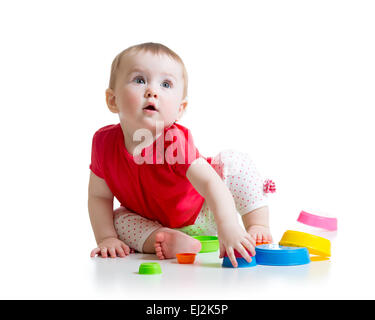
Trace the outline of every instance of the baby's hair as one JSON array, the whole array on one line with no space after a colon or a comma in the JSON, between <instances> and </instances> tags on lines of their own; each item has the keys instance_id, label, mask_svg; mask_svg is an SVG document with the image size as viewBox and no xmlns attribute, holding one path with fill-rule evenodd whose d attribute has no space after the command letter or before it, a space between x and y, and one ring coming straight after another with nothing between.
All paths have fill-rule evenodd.
<instances>
[{"instance_id":1,"label":"baby's hair","mask_svg":"<svg viewBox=\"0 0 375 320\"><path fill-rule=\"evenodd\" d=\"M181 64L183 71L184 87L183 98L186 98L187 94L188 82L187 70L181 58L173 51L166 46L159 43L148 42L132 46L124 50L117 55L112 62L110 78L109 84L109 88L114 89L121 60L126 55L130 53L137 53L141 51L149 52L156 55L166 54L167 55L176 61Z\"/></svg>"}]
</instances>

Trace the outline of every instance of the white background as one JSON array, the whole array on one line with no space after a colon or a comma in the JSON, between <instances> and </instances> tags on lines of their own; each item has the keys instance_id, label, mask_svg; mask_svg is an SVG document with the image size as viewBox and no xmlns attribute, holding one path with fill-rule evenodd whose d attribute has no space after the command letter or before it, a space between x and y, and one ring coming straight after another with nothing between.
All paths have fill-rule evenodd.
<instances>
[{"instance_id":1,"label":"white background","mask_svg":"<svg viewBox=\"0 0 375 320\"><path fill-rule=\"evenodd\" d=\"M214 278L200 278L199 267L191 269L199 280L199 290L212 288L211 295L196 295L194 280L185 295L169 292L168 281L150 284L158 293L157 298L276 298L374 298L373 250L375 154L374 150L375 64L375 4L371 1L22 1L0 2L0 32L1 36L0 65L1 114L0 121L1 170L0 233L0 299L155 298L155 292L147 289L150 285L135 277L130 288L124 289L127 262L123 259L90 259L89 254L95 243L87 212L87 192L92 134L99 128L119 121L106 107L104 94L109 78L110 65L115 55L130 45L150 41L163 43L179 54L185 62L189 75L189 107L181 123L191 129L196 144L202 154L209 156L229 148L250 153L262 174L276 181L278 190L271 200L271 226L275 240L294 224L300 210L328 214L339 219L339 230L334 240L329 272L318 278L289 278L287 272L274 269L247 283L237 270L219 277L223 284L230 278L230 287L217 292ZM143 295L130 293L136 287L144 288ZM316 262L313 272L320 268ZM187 277L179 270L181 278Z\"/></svg>"}]
</instances>

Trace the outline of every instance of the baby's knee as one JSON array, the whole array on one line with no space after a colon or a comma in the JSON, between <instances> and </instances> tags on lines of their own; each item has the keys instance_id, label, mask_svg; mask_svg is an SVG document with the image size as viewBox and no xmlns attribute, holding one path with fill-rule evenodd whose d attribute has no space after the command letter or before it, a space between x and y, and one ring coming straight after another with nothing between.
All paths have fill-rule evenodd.
<instances>
[{"instance_id":1,"label":"baby's knee","mask_svg":"<svg viewBox=\"0 0 375 320\"><path fill-rule=\"evenodd\" d=\"M248 174L257 170L249 154L239 151L230 149L232 150L225 150L219 153L219 154L212 158L211 165L222 178L229 176L240 176Z\"/></svg>"},{"instance_id":2,"label":"baby's knee","mask_svg":"<svg viewBox=\"0 0 375 320\"><path fill-rule=\"evenodd\" d=\"M130 211L126 208L123 206L122 206L118 207L118 208L114 210L114 214L123 213L130 213Z\"/></svg>"}]
</instances>

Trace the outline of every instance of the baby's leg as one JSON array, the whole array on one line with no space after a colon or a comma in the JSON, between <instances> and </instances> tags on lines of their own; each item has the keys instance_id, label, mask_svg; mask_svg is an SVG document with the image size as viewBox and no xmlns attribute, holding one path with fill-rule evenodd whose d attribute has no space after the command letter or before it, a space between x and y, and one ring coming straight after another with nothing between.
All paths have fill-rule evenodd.
<instances>
[{"instance_id":1,"label":"baby's leg","mask_svg":"<svg viewBox=\"0 0 375 320\"><path fill-rule=\"evenodd\" d=\"M161 259L175 258L175 254L179 252L193 252L195 253L200 251L201 245L199 241L179 231L163 227L157 222L149 220L137 214L131 212L124 207L120 207L115 211L114 222L115 228L120 240L124 241L125 243L139 252L148 253L155 253Z\"/></svg>"},{"instance_id":2,"label":"baby's leg","mask_svg":"<svg viewBox=\"0 0 375 320\"><path fill-rule=\"evenodd\" d=\"M237 210L241 216L244 226L248 233L252 235L257 242L271 242L272 239L268 225L268 216L267 197L263 190L264 180L259 173L250 157L245 153L234 151L224 151L212 159L212 166L222 178L233 195Z\"/></svg>"}]
</instances>

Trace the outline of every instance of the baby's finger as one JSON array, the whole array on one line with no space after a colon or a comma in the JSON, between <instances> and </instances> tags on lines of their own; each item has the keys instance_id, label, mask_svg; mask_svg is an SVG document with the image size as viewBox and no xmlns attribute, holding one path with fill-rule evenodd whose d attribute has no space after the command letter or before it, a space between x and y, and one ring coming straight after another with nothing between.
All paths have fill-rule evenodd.
<instances>
[{"instance_id":1,"label":"baby's finger","mask_svg":"<svg viewBox=\"0 0 375 320\"><path fill-rule=\"evenodd\" d=\"M117 257L116 253L116 249L114 248L109 248L109 251L108 249L111 258L116 258Z\"/></svg>"},{"instance_id":2,"label":"baby's finger","mask_svg":"<svg viewBox=\"0 0 375 320\"><path fill-rule=\"evenodd\" d=\"M255 245L254 245L246 240L242 242L243 247L249 252L252 257L255 256L256 252L255 249Z\"/></svg>"},{"instance_id":3,"label":"baby's finger","mask_svg":"<svg viewBox=\"0 0 375 320\"><path fill-rule=\"evenodd\" d=\"M257 242L257 234L256 233L252 233L251 236L251 237L253 240L253 241Z\"/></svg>"},{"instance_id":4,"label":"baby's finger","mask_svg":"<svg viewBox=\"0 0 375 320\"><path fill-rule=\"evenodd\" d=\"M241 254L242 257L246 259L245 260L249 263L253 260L252 259L247 251L243 246L244 245L241 245L236 247L237 252Z\"/></svg>"},{"instance_id":5,"label":"baby's finger","mask_svg":"<svg viewBox=\"0 0 375 320\"><path fill-rule=\"evenodd\" d=\"M125 255L129 255L130 253L130 249L126 244L122 243L121 246L121 247L123 250L125 254Z\"/></svg>"},{"instance_id":6,"label":"baby's finger","mask_svg":"<svg viewBox=\"0 0 375 320\"><path fill-rule=\"evenodd\" d=\"M220 251L219 258L223 258L225 253L225 247L224 246L220 244Z\"/></svg>"},{"instance_id":7,"label":"baby's finger","mask_svg":"<svg viewBox=\"0 0 375 320\"><path fill-rule=\"evenodd\" d=\"M249 235L246 239L254 246L256 245L256 241L253 237Z\"/></svg>"},{"instance_id":8,"label":"baby's finger","mask_svg":"<svg viewBox=\"0 0 375 320\"><path fill-rule=\"evenodd\" d=\"M248 242L254 246L256 245L256 241L253 236L247 233L245 237L245 238Z\"/></svg>"},{"instance_id":9,"label":"baby's finger","mask_svg":"<svg viewBox=\"0 0 375 320\"><path fill-rule=\"evenodd\" d=\"M258 233L257 232L256 238L256 242L262 243L263 242L263 238L262 234Z\"/></svg>"},{"instance_id":10,"label":"baby's finger","mask_svg":"<svg viewBox=\"0 0 375 320\"><path fill-rule=\"evenodd\" d=\"M263 243L264 244L268 244L272 242L268 239L270 238L264 237L263 238L262 244Z\"/></svg>"},{"instance_id":11,"label":"baby's finger","mask_svg":"<svg viewBox=\"0 0 375 320\"><path fill-rule=\"evenodd\" d=\"M257 244L258 243L262 243L263 242L263 238L262 234L258 233L257 232L256 239Z\"/></svg>"},{"instance_id":12,"label":"baby's finger","mask_svg":"<svg viewBox=\"0 0 375 320\"><path fill-rule=\"evenodd\" d=\"M95 257L98 253L99 255L100 249L100 248L96 248L92 250L90 254L90 257Z\"/></svg>"},{"instance_id":13,"label":"baby's finger","mask_svg":"<svg viewBox=\"0 0 375 320\"><path fill-rule=\"evenodd\" d=\"M104 247L100 249L100 253L103 258L107 258L108 257L107 252L107 248Z\"/></svg>"},{"instance_id":14,"label":"baby's finger","mask_svg":"<svg viewBox=\"0 0 375 320\"><path fill-rule=\"evenodd\" d=\"M117 246L116 251L119 257L125 257L126 255L123 249L121 248L123 247L118 247Z\"/></svg>"},{"instance_id":15,"label":"baby's finger","mask_svg":"<svg viewBox=\"0 0 375 320\"><path fill-rule=\"evenodd\" d=\"M271 243L273 242L272 236L269 234L266 236L266 242Z\"/></svg>"},{"instance_id":16,"label":"baby's finger","mask_svg":"<svg viewBox=\"0 0 375 320\"><path fill-rule=\"evenodd\" d=\"M226 249L226 252L228 257L231 262L233 267L236 268L238 265L236 258L234 254L233 248L230 247Z\"/></svg>"}]
</instances>

